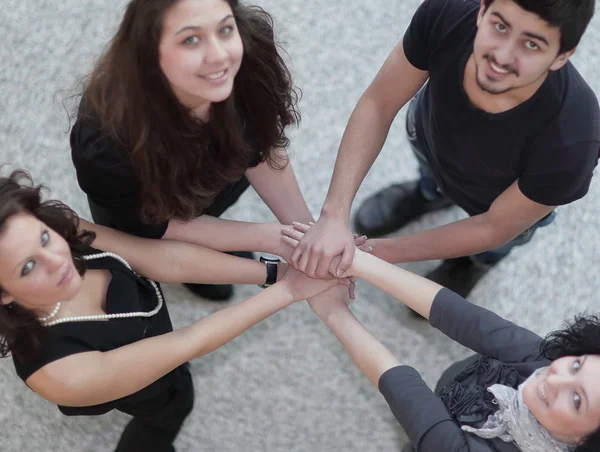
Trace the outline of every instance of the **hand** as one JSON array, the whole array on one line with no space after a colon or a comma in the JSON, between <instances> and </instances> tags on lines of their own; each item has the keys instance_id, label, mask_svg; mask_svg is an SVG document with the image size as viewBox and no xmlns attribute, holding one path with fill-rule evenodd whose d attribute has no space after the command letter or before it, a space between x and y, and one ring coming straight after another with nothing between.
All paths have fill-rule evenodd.
<instances>
[{"instance_id":1,"label":"hand","mask_svg":"<svg viewBox=\"0 0 600 452\"><path fill-rule=\"evenodd\" d=\"M318 222L308 230L292 254L290 263L297 269L312 277L324 278L331 273L333 277L338 277L350 267L355 249L353 236L344 222L337 219L322 215ZM331 268L332 260L339 255L340 260L332 273Z\"/></svg>"},{"instance_id":2,"label":"hand","mask_svg":"<svg viewBox=\"0 0 600 452\"><path fill-rule=\"evenodd\" d=\"M298 301L310 298L339 284L339 280L335 279L324 280L311 278L290 266L289 266L282 279L282 280L276 284L286 284L293 300Z\"/></svg>"},{"instance_id":3,"label":"hand","mask_svg":"<svg viewBox=\"0 0 600 452\"><path fill-rule=\"evenodd\" d=\"M294 228L286 228L282 229L283 236L282 239L292 249L298 247L306 233L312 227L301 223L294 223ZM353 236L354 240L354 246L362 251L369 252L373 249L368 243L367 237L354 234ZM338 267L341 257L342 256L337 256L332 261L329 273L334 273ZM349 269L341 273L341 278L348 278L353 284L355 280L353 277L349 267ZM354 299L353 289L350 293L350 299ZM350 266L351 267L354 257Z\"/></svg>"},{"instance_id":4,"label":"hand","mask_svg":"<svg viewBox=\"0 0 600 452\"><path fill-rule=\"evenodd\" d=\"M341 309L347 309L349 305L350 301L344 288L340 286L330 289L307 300L309 305L315 314L321 319L325 321L330 314Z\"/></svg>"}]
</instances>

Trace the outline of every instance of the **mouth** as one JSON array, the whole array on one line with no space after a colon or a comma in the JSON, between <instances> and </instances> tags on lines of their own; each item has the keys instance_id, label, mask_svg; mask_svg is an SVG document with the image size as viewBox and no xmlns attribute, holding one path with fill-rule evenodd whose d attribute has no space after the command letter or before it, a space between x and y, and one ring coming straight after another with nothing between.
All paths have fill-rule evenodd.
<instances>
[{"instance_id":1,"label":"mouth","mask_svg":"<svg viewBox=\"0 0 600 452\"><path fill-rule=\"evenodd\" d=\"M225 69L218 72L216 72L209 74L200 76L202 79L212 83L218 83L227 80L229 69Z\"/></svg>"},{"instance_id":2,"label":"mouth","mask_svg":"<svg viewBox=\"0 0 600 452\"><path fill-rule=\"evenodd\" d=\"M545 380L538 385L538 394L540 398L546 405L547 406L549 406L549 403L547 397L546 391Z\"/></svg>"},{"instance_id":3,"label":"mouth","mask_svg":"<svg viewBox=\"0 0 600 452\"><path fill-rule=\"evenodd\" d=\"M64 284L69 282L72 278L73 274L73 267L72 265L68 265L67 269L63 272L58 284L56 285L60 286Z\"/></svg>"},{"instance_id":4,"label":"mouth","mask_svg":"<svg viewBox=\"0 0 600 452\"><path fill-rule=\"evenodd\" d=\"M503 67L494 62L491 57L487 56L483 58L485 58L488 64L489 72L488 70L488 75L495 79L503 78L511 74L516 74L516 72L513 68L509 68Z\"/></svg>"}]
</instances>

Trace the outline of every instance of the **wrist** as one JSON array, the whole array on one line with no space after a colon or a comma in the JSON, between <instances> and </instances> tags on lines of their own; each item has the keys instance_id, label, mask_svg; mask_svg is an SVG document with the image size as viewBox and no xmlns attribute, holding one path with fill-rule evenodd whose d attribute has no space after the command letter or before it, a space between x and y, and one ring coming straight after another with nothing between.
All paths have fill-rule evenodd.
<instances>
[{"instance_id":1,"label":"wrist","mask_svg":"<svg viewBox=\"0 0 600 452\"><path fill-rule=\"evenodd\" d=\"M321 210L320 218L322 217L335 220L342 221L348 224L350 219L350 203L346 202L328 202L326 201Z\"/></svg>"}]
</instances>

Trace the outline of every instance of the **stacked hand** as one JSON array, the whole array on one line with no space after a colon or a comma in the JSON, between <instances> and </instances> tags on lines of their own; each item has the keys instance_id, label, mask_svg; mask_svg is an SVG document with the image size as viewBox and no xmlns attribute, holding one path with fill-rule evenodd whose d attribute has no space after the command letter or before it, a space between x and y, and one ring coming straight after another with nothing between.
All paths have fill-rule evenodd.
<instances>
[{"instance_id":1,"label":"stacked hand","mask_svg":"<svg viewBox=\"0 0 600 452\"><path fill-rule=\"evenodd\" d=\"M342 266L340 262L344 259L343 255L334 256L328 266L323 279L327 280L336 279L341 284L347 285L348 280L351 284L348 291L344 291L344 287L334 287L307 301L313 310L320 318L325 319L329 313L337 309L347 308L350 300L354 298L354 278L352 275L352 264L354 260L356 247L367 252L370 248L365 245L367 239L365 236L359 237L354 234L353 238L351 258L349 263L345 261ZM300 223L294 223L292 227L284 228L282 240L293 249L297 251L299 244L303 239L315 225L311 223L307 225ZM331 276L335 274L340 276L334 278Z\"/></svg>"}]
</instances>

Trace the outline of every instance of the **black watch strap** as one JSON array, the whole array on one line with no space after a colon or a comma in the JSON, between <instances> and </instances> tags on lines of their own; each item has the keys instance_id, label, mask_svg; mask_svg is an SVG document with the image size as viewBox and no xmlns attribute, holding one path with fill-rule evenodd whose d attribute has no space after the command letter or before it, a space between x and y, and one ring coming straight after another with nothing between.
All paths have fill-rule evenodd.
<instances>
[{"instance_id":1,"label":"black watch strap","mask_svg":"<svg viewBox=\"0 0 600 452\"><path fill-rule=\"evenodd\" d=\"M258 286L262 288L266 288L274 284L277 280L279 259L267 258L261 255L260 260L261 262L265 263L266 269L266 279L265 284Z\"/></svg>"}]
</instances>

